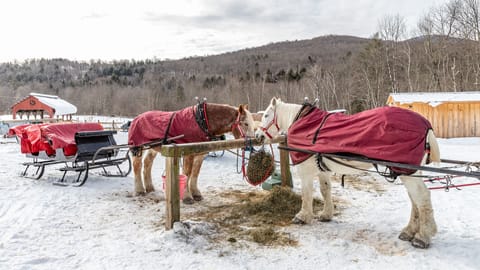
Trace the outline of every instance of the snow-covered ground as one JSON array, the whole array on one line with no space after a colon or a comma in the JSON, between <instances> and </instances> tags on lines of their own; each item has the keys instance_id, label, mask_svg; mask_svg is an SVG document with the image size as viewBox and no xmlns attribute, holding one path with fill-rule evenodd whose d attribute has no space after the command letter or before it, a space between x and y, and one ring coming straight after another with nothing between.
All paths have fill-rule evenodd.
<instances>
[{"instance_id":1,"label":"snow-covered ground","mask_svg":"<svg viewBox=\"0 0 480 270\"><path fill-rule=\"evenodd\" d=\"M158 191L147 196L133 198L133 174L123 178L110 178L92 174L84 186L77 188L52 185L53 180L61 174L55 167L48 168L40 181L20 177L21 163L29 160L19 152L19 146L11 139L0 139L0 269L276 269L480 269L480 213L479 209L480 185L447 192L440 190L432 191L432 198L438 230L430 248L425 250L417 249L396 237L407 222L410 214L410 204L404 187L396 183L390 183L379 177L364 177L347 183L343 189L337 180L333 182L334 199L343 202L337 206L334 220L325 224L317 220L310 225L291 225L283 227L282 231L298 242L295 246L266 246L250 241L210 241L217 232L209 219L189 220L200 208L204 210L222 198L219 194L226 191L240 193L261 192L261 188L248 185L237 172L236 156L228 152L222 157L205 159L199 181L205 200L193 206L181 204L181 219L191 227L177 223L174 230L164 231L165 200L161 187L161 174L165 167L163 157L157 157L154 166L154 180ZM439 139L443 158L475 161L480 159L480 138ZM118 144L126 142L126 133L120 131L116 136ZM294 192L299 193L299 182L294 175ZM316 197L321 197L317 187Z\"/></svg>"}]
</instances>

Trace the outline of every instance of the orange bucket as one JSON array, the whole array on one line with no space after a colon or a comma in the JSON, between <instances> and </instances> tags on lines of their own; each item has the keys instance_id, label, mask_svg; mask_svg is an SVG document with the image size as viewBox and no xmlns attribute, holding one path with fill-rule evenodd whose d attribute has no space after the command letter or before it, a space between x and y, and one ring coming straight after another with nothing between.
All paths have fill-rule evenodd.
<instances>
[{"instance_id":1,"label":"orange bucket","mask_svg":"<svg viewBox=\"0 0 480 270\"><path fill-rule=\"evenodd\" d=\"M180 174L179 177L179 191L180 199L182 200L183 198L187 183L187 177L186 175ZM162 187L165 192L166 184L166 176L164 175L162 175L162 180L163 184Z\"/></svg>"}]
</instances>

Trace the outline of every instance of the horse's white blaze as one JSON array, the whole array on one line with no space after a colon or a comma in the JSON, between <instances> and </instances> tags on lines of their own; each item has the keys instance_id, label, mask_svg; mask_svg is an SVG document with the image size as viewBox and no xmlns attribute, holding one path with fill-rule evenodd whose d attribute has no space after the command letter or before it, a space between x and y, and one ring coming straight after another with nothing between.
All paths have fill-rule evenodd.
<instances>
[{"instance_id":1,"label":"horse's white blaze","mask_svg":"<svg viewBox=\"0 0 480 270\"><path fill-rule=\"evenodd\" d=\"M339 159L342 163L348 164L348 166L344 166L325 158L323 162L329 170L328 172L320 171L317 165L315 155L305 161L295 166L298 177L301 179L302 201L302 208L295 216L294 221L301 222L310 223L314 217L313 212L313 180L316 175L319 179L320 183L320 190L325 202L323 211L320 215L320 220L327 221L333 217L333 203L331 195L331 186L330 179L332 173L343 174L355 174L364 173L363 171L352 168L349 166L364 170L373 168L372 164L363 162L351 161ZM404 175L399 177L407 189L412 204L411 215L409 223L402 231L399 237L403 240L410 240L414 246L425 248L429 246L432 237L437 231L430 196L430 192L425 185L422 178ZM262 120L261 127L266 127L276 120L279 130L272 124L267 131L272 137L281 132L286 132L300 109L302 105L294 104L284 103L279 99L273 98L265 111ZM427 135L427 141L430 145L430 149L431 153L430 157L433 162L440 162L439 147L433 132L430 130ZM265 132L259 129L255 132L257 137L264 136ZM426 154L423 158L422 166L426 162Z\"/></svg>"}]
</instances>

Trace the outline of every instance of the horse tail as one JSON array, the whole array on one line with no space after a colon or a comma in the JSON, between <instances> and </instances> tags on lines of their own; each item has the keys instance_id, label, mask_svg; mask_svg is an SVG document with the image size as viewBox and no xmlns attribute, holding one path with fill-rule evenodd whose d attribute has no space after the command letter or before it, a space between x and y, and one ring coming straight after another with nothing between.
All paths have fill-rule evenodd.
<instances>
[{"instance_id":1,"label":"horse tail","mask_svg":"<svg viewBox=\"0 0 480 270\"><path fill-rule=\"evenodd\" d=\"M430 148L430 161L436 163L440 163L440 151L436 136L435 135L432 129L430 129L427 134L427 137L426 142L429 144Z\"/></svg>"}]
</instances>

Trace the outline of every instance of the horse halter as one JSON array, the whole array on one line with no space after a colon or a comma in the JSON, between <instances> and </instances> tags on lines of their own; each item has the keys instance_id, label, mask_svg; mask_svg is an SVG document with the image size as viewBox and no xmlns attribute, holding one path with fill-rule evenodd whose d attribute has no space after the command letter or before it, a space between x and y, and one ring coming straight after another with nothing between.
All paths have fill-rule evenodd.
<instances>
[{"instance_id":1,"label":"horse halter","mask_svg":"<svg viewBox=\"0 0 480 270\"><path fill-rule=\"evenodd\" d=\"M273 124L276 127L278 132L280 131L280 128L277 121L277 114L275 109L274 112L274 116L272 120L264 127L263 126L259 127L269 139L272 139L273 137L268 131L268 130Z\"/></svg>"}]
</instances>

